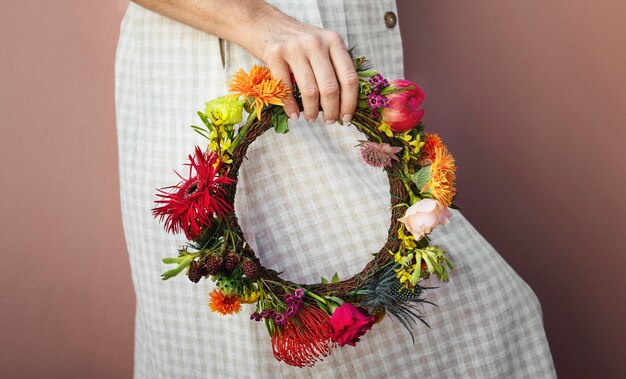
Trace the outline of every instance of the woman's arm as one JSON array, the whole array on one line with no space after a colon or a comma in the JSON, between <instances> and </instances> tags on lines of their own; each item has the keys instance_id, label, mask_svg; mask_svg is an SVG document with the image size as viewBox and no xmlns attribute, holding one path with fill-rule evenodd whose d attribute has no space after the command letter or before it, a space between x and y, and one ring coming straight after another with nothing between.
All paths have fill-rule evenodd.
<instances>
[{"instance_id":1,"label":"woman's arm","mask_svg":"<svg viewBox=\"0 0 626 379\"><path fill-rule=\"evenodd\" d=\"M288 16L261 0L132 0L139 5L213 35L230 41L242 47L269 67L275 77L290 85L292 72L302 94L305 118L311 121L317 117L320 105L323 109L325 122L332 123L340 117L345 121L349 121L355 111L358 91L358 78L347 50L345 43L337 33L321 29L298 21ZM292 95L285 102L285 111L293 120L299 116L298 107Z\"/></svg>"}]
</instances>

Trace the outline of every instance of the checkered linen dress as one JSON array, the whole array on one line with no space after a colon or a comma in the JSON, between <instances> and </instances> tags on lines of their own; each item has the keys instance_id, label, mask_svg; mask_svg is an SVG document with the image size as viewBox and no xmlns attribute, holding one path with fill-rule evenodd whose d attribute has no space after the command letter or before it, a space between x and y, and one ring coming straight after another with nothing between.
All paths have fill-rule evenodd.
<instances>
[{"instance_id":1,"label":"checkered linen dress","mask_svg":"<svg viewBox=\"0 0 626 379\"><path fill-rule=\"evenodd\" d=\"M368 332L356 346L338 349L313 368L297 369L274 360L266 329L248 318L253 308L247 305L239 316L222 317L208 311L207 295L212 285L208 279L194 285L183 275L164 282L159 276L166 268L160 261L163 257L175 255L185 238L164 233L163 227L151 215L156 189L177 182L173 169L185 172L183 164L195 145L207 143L188 127L199 122L194 112L204 108L204 102L225 93L227 77L239 67L248 68L254 61L239 47L226 42L221 51L218 39L161 16L131 3L123 21L116 60L116 94L121 194L123 218L137 300L135 348L135 378L273 378L282 377L353 378L418 377L543 378L556 376L543 328L540 305L530 288L459 213L455 211L450 224L435 231L433 241L446 249L458 268L451 273L451 281L427 294L438 306L423 309L432 329L417 326L415 344L398 322L388 317ZM386 175L361 163L354 146L361 137L353 128L290 121L290 133L280 136L270 130L251 145L240 174L235 208L247 238L265 265L284 272L287 279L303 282L316 282L337 272L343 279L359 271L385 241L389 223L389 196ZM398 28L386 28L383 13L396 10L394 1L282 0L270 2L301 21L339 32L349 46L356 45L358 53L367 56L381 73L390 79L403 77L401 41Z\"/></svg>"}]
</instances>

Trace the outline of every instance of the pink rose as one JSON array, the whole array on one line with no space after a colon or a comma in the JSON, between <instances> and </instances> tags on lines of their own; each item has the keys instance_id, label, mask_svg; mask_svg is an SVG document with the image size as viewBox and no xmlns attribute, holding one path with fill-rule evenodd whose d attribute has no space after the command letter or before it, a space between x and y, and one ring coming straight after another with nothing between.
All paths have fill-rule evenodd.
<instances>
[{"instance_id":1,"label":"pink rose","mask_svg":"<svg viewBox=\"0 0 626 379\"><path fill-rule=\"evenodd\" d=\"M347 345L355 346L355 343L359 341L359 337L372 327L375 321L374 317L367 315L354 305L347 302L336 308L330 319L330 321L332 328L332 341L337 343L341 346Z\"/></svg>"},{"instance_id":2,"label":"pink rose","mask_svg":"<svg viewBox=\"0 0 626 379\"><path fill-rule=\"evenodd\" d=\"M425 97L424 91L416 84L407 80L398 79L391 82L390 85L397 88L406 88L404 91L396 92L386 95L388 102L388 106L381 111L382 120L386 123L390 125L392 131L398 133L405 132L417 126L424 114L424 110L418 109Z\"/></svg>"},{"instance_id":3,"label":"pink rose","mask_svg":"<svg viewBox=\"0 0 626 379\"><path fill-rule=\"evenodd\" d=\"M432 232L434 228L440 225L444 225L449 223L449 217L453 216L448 208L441 203L435 200L426 198L417 202L408 208L404 216L404 217L397 219L404 223L407 228L415 238L417 241L425 235Z\"/></svg>"}]
</instances>

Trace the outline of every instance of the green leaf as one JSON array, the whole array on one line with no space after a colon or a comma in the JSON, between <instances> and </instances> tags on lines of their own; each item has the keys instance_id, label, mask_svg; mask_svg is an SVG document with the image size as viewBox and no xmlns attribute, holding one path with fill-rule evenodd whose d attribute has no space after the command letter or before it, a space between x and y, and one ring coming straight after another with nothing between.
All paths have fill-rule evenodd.
<instances>
[{"instance_id":1,"label":"green leaf","mask_svg":"<svg viewBox=\"0 0 626 379\"><path fill-rule=\"evenodd\" d=\"M426 251L425 250L423 255L422 253L422 258L427 265L428 271L432 273L436 271L434 264L433 265L434 261L431 255Z\"/></svg>"},{"instance_id":2,"label":"green leaf","mask_svg":"<svg viewBox=\"0 0 626 379\"><path fill-rule=\"evenodd\" d=\"M286 114L283 111L279 113L275 113L272 117L272 120L273 126L276 132L280 134L284 134L288 132L289 131L288 124L288 118Z\"/></svg>"},{"instance_id":3,"label":"green leaf","mask_svg":"<svg viewBox=\"0 0 626 379\"><path fill-rule=\"evenodd\" d=\"M387 95L393 93L398 93L406 91L410 89L414 89L414 87L413 86L409 86L402 88L398 88L390 85L386 87L380 92L382 96Z\"/></svg>"},{"instance_id":4,"label":"green leaf","mask_svg":"<svg viewBox=\"0 0 626 379\"><path fill-rule=\"evenodd\" d=\"M377 74L378 74L378 71L374 70L364 70L366 71L361 71L357 72L358 76L368 78Z\"/></svg>"},{"instance_id":5,"label":"green leaf","mask_svg":"<svg viewBox=\"0 0 626 379\"><path fill-rule=\"evenodd\" d=\"M326 313L330 313L329 309L326 304L322 304L324 303L318 301L317 303L318 307L325 311Z\"/></svg>"},{"instance_id":6,"label":"green leaf","mask_svg":"<svg viewBox=\"0 0 626 379\"><path fill-rule=\"evenodd\" d=\"M424 186L429 182L431 178L431 174L429 166L425 166L427 167L422 167L419 171L409 176L411 180L417 187L420 191L421 191Z\"/></svg>"},{"instance_id":7,"label":"green leaf","mask_svg":"<svg viewBox=\"0 0 626 379\"><path fill-rule=\"evenodd\" d=\"M199 111L197 113L198 115L209 130L213 130L214 129L212 124L205 114L203 112Z\"/></svg>"},{"instance_id":8,"label":"green leaf","mask_svg":"<svg viewBox=\"0 0 626 379\"><path fill-rule=\"evenodd\" d=\"M335 272L331 280L334 283L341 281L340 280L337 272Z\"/></svg>"},{"instance_id":9,"label":"green leaf","mask_svg":"<svg viewBox=\"0 0 626 379\"><path fill-rule=\"evenodd\" d=\"M177 267L162 274L161 277L164 280L166 280L176 276L186 268L200 253L194 253L186 255L176 258L162 258L163 263L170 264L178 264Z\"/></svg>"},{"instance_id":10,"label":"green leaf","mask_svg":"<svg viewBox=\"0 0 626 379\"><path fill-rule=\"evenodd\" d=\"M444 260L447 265L449 268L449 269L453 270L455 267L455 266L449 258L445 257L444 256Z\"/></svg>"},{"instance_id":11,"label":"green leaf","mask_svg":"<svg viewBox=\"0 0 626 379\"><path fill-rule=\"evenodd\" d=\"M326 284L329 283L329 280L323 277L321 277L321 282L322 284Z\"/></svg>"},{"instance_id":12,"label":"green leaf","mask_svg":"<svg viewBox=\"0 0 626 379\"><path fill-rule=\"evenodd\" d=\"M206 133L206 129L193 125L190 127L196 132L205 138L210 140L209 136Z\"/></svg>"},{"instance_id":13,"label":"green leaf","mask_svg":"<svg viewBox=\"0 0 626 379\"><path fill-rule=\"evenodd\" d=\"M359 289L361 290L357 290L349 292L347 295L353 296L364 295L369 293L371 291L367 290Z\"/></svg>"},{"instance_id":14,"label":"green leaf","mask_svg":"<svg viewBox=\"0 0 626 379\"><path fill-rule=\"evenodd\" d=\"M336 303L338 304L336 305L340 305L344 303L344 300L338 297L332 296L325 296L325 298L330 300Z\"/></svg>"}]
</instances>

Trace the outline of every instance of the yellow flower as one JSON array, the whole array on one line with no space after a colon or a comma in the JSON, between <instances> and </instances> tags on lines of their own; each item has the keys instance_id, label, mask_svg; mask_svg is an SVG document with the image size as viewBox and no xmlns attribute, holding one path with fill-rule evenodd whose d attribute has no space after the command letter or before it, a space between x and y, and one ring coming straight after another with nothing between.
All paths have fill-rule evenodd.
<instances>
[{"instance_id":1,"label":"yellow flower","mask_svg":"<svg viewBox=\"0 0 626 379\"><path fill-rule=\"evenodd\" d=\"M251 304L257 302L260 296L260 292L258 290L252 289L246 287L243 289L243 293L239 298L241 303L246 304Z\"/></svg>"},{"instance_id":2,"label":"yellow flower","mask_svg":"<svg viewBox=\"0 0 626 379\"><path fill-rule=\"evenodd\" d=\"M416 248L416 245L414 240L414 236L410 234L405 236L404 231L404 227L400 227L398 231L398 236L399 238L407 248L412 250L412 249Z\"/></svg>"},{"instance_id":3,"label":"yellow flower","mask_svg":"<svg viewBox=\"0 0 626 379\"><path fill-rule=\"evenodd\" d=\"M415 155L416 155L420 152L421 148L425 145L425 143L421 141L421 137L418 133L417 137L410 142L409 141L409 145L413 147L413 149L412 153Z\"/></svg>"},{"instance_id":4,"label":"yellow flower","mask_svg":"<svg viewBox=\"0 0 626 379\"><path fill-rule=\"evenodd\" d=\"M212 140L209 144L209 150L214 151L212 152L217 152L218 150L218 146L217 142Z\"/></svg>"},{"instance_id":5,"label":"yellow flower","mask_svg":"<svg viewBox=\"0 0 626 379\"><path fill-rule=\"evenodd\" d=\"M231 145L232 144L232 140L228 138L226 138L222 140L221 147L223 151L229 150L228 149Z\"/></svg>"},{"instance_id":6,"label":"yellow flower","mask_svg":"<svg viewBox=\"0 0 626 379\"><path fill-rule=\"evenodd\" d=\"M221 125L230 126L241 122L242 118L243 105L235 96L222 96L206 103L205 113L214 125L221 126Z\"/></svg>"},{"instance_id":7,"label":"yellow flower","mask_svg":"<svg viewBox=\"0 0 626 379\"><path fill-rule=\"evenodd\" d=\"M411 275L407 272L404 270L400 270L397 275L398 280L399 278L400 283L404 283L410 280Z\"/></svg>"},{"instance_id":8,"label":"yellow flower","mask_svg":"<svg viewBox=\"0 0 626 379\"><path fill-rule=\"evenodd\" d=\"M384 122L378 127L378 130L384 132L388 137L392 137L393 135L393 131L392 133L390 125Z\"/></svg>"}]
</instances>

